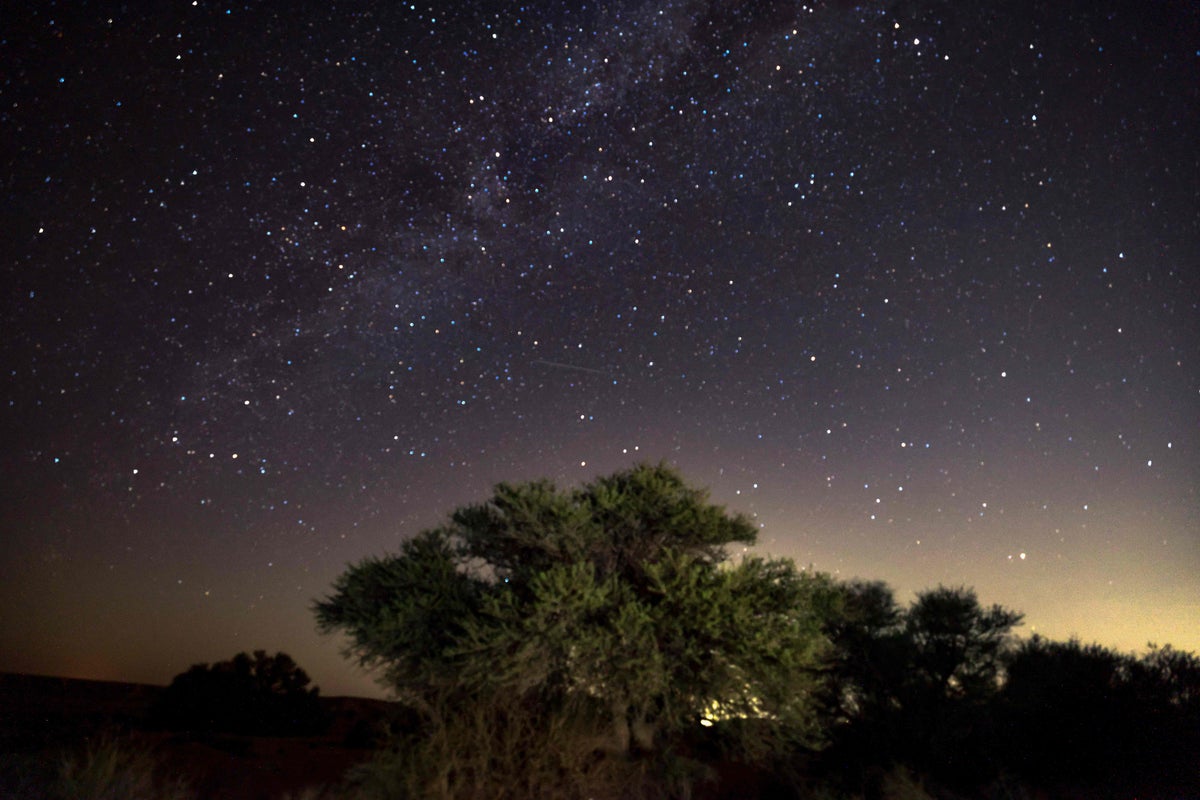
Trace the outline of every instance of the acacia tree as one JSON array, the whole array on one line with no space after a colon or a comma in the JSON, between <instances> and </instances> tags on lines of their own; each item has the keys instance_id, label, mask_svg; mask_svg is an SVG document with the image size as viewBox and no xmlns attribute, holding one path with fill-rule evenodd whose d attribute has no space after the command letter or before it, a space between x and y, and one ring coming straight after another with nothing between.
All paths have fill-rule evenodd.
<instances>
[{"instance_id":1,"label":"acacia tree","mask_svg":"<svg viewBox=\"0 0 1200 800\"><path fill-rule=\"evenodd\" d=\"M813 599L829 587L824 579L798 572L790 561L749 558L731 562L726 546L753 544L757 531L746 518L728 513L666 466L642 464L566 492L545 481L498 485L489 501L452 512L449 523L405 541L398 554L361 561L336 579L334 593L314 606L320 629L347 633L350 653L364 666L382 668L382 683L423 712L432 726L444 724L448 697L456 707L523 709L549 727L567 725L585 750L626 756L652 752L707 723L737 728L741 746L816 737L814 687L826 643Z\"/></svg>"},{"instance_id":2,"label":"acacia tree","mask_svg":"<svg viewBox=\"0 0 1200 800\"><path fill-rule=\"evenodd\" d=\"M941 586L920 593L905 616L905 633L913 645L916 681L921 689L938 698L983 700L996 691L1004 653L1011 640L1011 629L1022 621L1023 615L998 605L985 608L980 605L973 590Z\"/></svg>"},{"instance_id":3,"label":"acacia tree","mask_svg":"<svg viewBox=\"0 0 1200 800\"><path fill-rule=\"evenodd\" d=\"M882 583L855 581L838 586L837 599L826 628L834 646L825 701L833 726L833 758L859 792L870 768L893 760L955 782L984 777L993 759L989 747L992 723L988 705L999 691L1004 658L1012 643L1011 632L1023 616L1000 606L983 607L972 589L942 586L921 592L907 608L898 607L891 589Z\"/></svg>"},{"instance_id":4,"label":"acacia tree","mask_svg":"<svg viewBox=\"0 0 1200 800\"><path fill-rule=\"evenodd\" d=\"M909 737L907 743L914 759L924 767L954 781L975 780L993 768L994 756L989 746L991 719L983 712L1000 688L1003 659L1012 642L1012 629L1021 623L1024 615L998 605L983 607L972 589L941 586L919 593L904 617L904 636L911 650L910 673L901 690L901 703Z\"/></svg>"}]
</instances>

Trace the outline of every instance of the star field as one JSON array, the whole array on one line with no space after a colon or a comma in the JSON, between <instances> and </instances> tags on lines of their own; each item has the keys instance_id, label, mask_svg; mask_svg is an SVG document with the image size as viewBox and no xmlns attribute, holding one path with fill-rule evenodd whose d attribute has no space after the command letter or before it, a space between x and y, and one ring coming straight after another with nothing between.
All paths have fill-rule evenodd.
<instances>
[{"instance_id":1,"label":"star field","mask_svg":"<svg viewBox=\"0 0 1200 800\"><path fill-rule=\"evenodd\" d=\"M330 4L294 9L195 1L145 11L47 3L14 11L0 29L4 302L0 580L0 669L163 683L192 664L252 649L287 650L329 694L373 691L316 631L309 607L348 562L389 548L500 482L548 477L567 485L644 460L665 460L761 525L760 549L836 574L889 580L901 595L939 583L975 585L982 599L1026 612L1026 630L1135 649L1151 640L1200 649L1200 530L1196 344L1200 279L1200 12L1192 3L1075 2L1044 4L716 2Z\"/></svg>"}]
</instances>

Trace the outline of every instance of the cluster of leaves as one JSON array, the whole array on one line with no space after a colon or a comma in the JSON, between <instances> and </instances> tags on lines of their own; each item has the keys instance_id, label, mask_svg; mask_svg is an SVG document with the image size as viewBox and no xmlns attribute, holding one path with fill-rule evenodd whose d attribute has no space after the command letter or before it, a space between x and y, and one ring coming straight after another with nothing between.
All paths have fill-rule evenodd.
<instances>
[{"instance_id":1,"label":"cluster of leaves","mask_svg":"<svg viewBox=\"0 0 1200 800\"><path fill-rule=\"evenodd\" d=\"M251 655L240 653L230 660L207 665L199 664L176 676L156 702L151 715L155 723L168 729L239 734L284 736L317 734L327 728L329 720L319 701L319 688L309 687L310 678L286 653L270 656L260 650Z\"/></svg>"}]
</instances>

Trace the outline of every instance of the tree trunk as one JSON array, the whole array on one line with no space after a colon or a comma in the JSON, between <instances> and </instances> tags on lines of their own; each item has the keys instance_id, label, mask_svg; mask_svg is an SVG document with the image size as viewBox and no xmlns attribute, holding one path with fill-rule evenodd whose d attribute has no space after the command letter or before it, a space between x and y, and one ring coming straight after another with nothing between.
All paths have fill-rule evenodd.
<instances>
[{"instance_id":1,"label":"tree trunk","mask_svg":"<svg viewBox=\"0 0 1200 800\"><path fill-rule=\"evenodd\" d=\"M655 747L655 742L657 726L653 723L645 719L645 715L639 714L633 721L630 726L633 740L636 745L643 750L648 751L652 751Z\"/></svg>"},{"instance_id":2,"label":"tree trunk","mask_svg":"<svg viewBox=\"0 0 1200 800\"><path fill-rule=\"evenodd\" d=\"M630 728L628 720L628 708L626 704L618 700L614 700L611 707L612 721L612 730L611 753L623 755L628 755L630 747Z\"/></svg>"}]
</instances>

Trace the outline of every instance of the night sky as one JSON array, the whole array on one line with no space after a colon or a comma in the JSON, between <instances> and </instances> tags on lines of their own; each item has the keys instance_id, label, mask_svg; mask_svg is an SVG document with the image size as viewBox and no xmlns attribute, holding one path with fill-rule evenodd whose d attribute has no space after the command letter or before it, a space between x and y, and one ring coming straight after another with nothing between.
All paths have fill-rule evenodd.
<instances>
[{"instance_id":1,"label":"night sky","mask_svg":"<svg viewBox=\"0 0 1200 800\"><path fill-rule=\"evenodd\" d=\"M759 550L840 576L888 580L902 602L936 584L975 586L982 600L1026 612L1023 630L1139 651L1150 641L1200 650L1200 6L1189 0L790 2L716 0L400 3L71 3L13 3L0 20L0 267L4 275L0 440L0 670L163 683L192 664L255 649L288 651L328 694L377 692L374 682L339 655L341 640L318 635L310 608L349 562L386 551L502 482L548 477L567 487L636 463L665 461L761 526Z\"/></svg>"}]
</instances>

